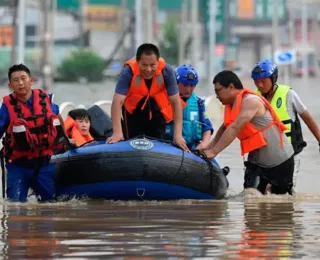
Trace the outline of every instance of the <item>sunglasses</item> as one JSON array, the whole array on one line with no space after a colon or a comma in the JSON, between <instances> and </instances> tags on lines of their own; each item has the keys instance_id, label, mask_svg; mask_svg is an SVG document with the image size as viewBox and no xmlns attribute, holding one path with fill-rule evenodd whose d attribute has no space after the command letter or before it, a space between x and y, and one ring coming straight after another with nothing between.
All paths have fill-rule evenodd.
<instances>
[{"instance_id":1,"label":"sunglasses","mask_svg":"<svg viewBox=\"0 0 320 260\"><path fill-rule=\"evenodd\" d=\"M217 96L219 93L224 87L219 88L221 89L216 89L214 90Z\"/></svg>"}]
</instances>

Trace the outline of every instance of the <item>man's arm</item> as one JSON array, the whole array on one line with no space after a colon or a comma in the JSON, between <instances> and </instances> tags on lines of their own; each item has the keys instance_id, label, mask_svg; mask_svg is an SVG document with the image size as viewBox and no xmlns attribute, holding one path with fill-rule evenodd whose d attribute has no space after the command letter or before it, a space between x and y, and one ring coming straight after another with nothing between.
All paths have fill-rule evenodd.
<instances>
[{"instance_id":1,"label":"man's arm","mask_svg":"<svg viewBox=\"0 0 320 260\"><path fill-rule=\"evenodd\" d=\"M54 103L53 104L53 99L54 95L53 94L49 94L48 93L51 104L50 105L53 113L58 116L59 121L65 136L66 140L67 141L69 145L75 145L75 141L74 140L69 138L66 132L65 128L64 121L60 113L60 109L58 105Z\"/></svg>"},{"instance_id":2,"label":"man's arm","mask_svg":"<svg viewBox=\"0 0 320 260\"><path fill-rule=\"evenodd\" d=\"M175 136L177 134L182 135L182 113L181 100L179 94L175 94L177 95L169 96L169 99L173 109L174 121L174 132Z\"/></svg>"},{"instance_id":3,"label":"man's arm","mask_svg":"<svg viewBox=\"0 0 320 260\"><path fill-rule=\"evenodd\" d=\"M7 108L4 104L2 104L0 110L0 137L1 139L6 130L10 122L8 109Z\"/></svg>"},{"instance_id":4,"label":"man's arm","mask_svg":"<svg viewBox=\"0 0 320 260\"><path fill-rule=\"evenodd\" d=\"M175 94L177 95L169 96L169 98L170 102L173 108L174 124L174 136L173 140L175 144L184 150L190 152L189 148L187 146L185 141L182 136L182 113L181 100L179 94Z\"/></svg>"},{"instance_id":5,"label":"man's arm","mask_svg":"<svg viewBox=\"0 0 320 260\"><path fill-rule=\"evenodd\" d=\"M113 135L107 139L107 143L112 143L117 142L123 139L123 134L121 122L122 111L122 107L124 103L126 96L119 94L115 93L113 99L111 109L111 115L113 130Z\"/></svg>"},{"instance_id":6,"label":"man's arm","mask_svg":"<svg viewBox=\"0 0 320 260\"><path fill-rule=\"evenodd\" d=\"M306 111L301 114L300 115L300 116L303 120L309 129L317 140L320 145L320 130L317 124L311 115L308 111Z\"/></svg>"},{"instance_id":7,"label":"man's arm","mask_svg":"<svg viewBox=\"0 0 320 260\"><path fill-rule=\"evenodd\" d=\"M206 114L205 101L199 98L198 97L199 115L199 120L202 124L202 139L201 141L196 148L196 149L200 150L205 149L209 145L211 137L213 133L213 128L212 124Z\"/></svg>"},{"instance_id":8,"label":"man's arm","mask_svg":"<svg viewBox=\"0 0 320 260\"><path fill-rule=\"evenodd\" d=\"M219 128L210 144L208 145L210 146L206 149L210 149L214 147L220 139L226 129L225 125L223 123Z\"/></svg>"},{"instance_id":9,"label":"man's arm","mask_svg":"<svg viewBox=\"0 0 320 260\"><path fill-rule=\"evenodd\" d=\"M289 110L291 104L293 111L299 114L299 115L303 120L309 129L315 137L317 140L319 144L320 142L320 132L319 128L314 119L311 115L307 110L307 108L300 98L298 94L293 90L291 89L288 94L288 100L289 104L287 104Z\"/></svg>"},{"instance_id":10,"label":"man's arm","mask_svg":"<svg viewBox=\"0 0 320 260\"><path fill-rule=\"evenodd\" d=\"M68 148L72 147L76 147L76 143L74 139L70 138L69 137L66 131L64 121L61 115L62 114L58 114L59 121L64 133L67 143L67 145L70 147Z\"/></svg>"},{"instance_id":11,"label":"man's arm","mask_svg":"<svg viewBox=\"0 0 320 260\"><path fill-rule=\"evenodd\" d=\"M173 109L174 121L174 135L181 135L182 137L182 119L183 121L182 114L181 100L180 97L178 87L173 68L168 64L167 63L164 69L163 74L163 75L168 95L169 95L169 99Z\"/></svg>"},{"instance_id":12,"label":"man's arm","mask_svg":"<svg viewBox=\"0 0 320 260\"><path fill-rule=\"evenodd\" d=\"M65 135L67 136L65 128L64 121L61 115L62 114L58 114L58 118L61 126L63 130Z\"/></svg>"},{"instance_id":13,"label":"man's arm","mask_svg":"<svg viewBox=\"0 0 320 260\"><path fill-rule=\"evenodd\" d=\"M174 143L181 148L186 151L190 151L187 146L185 141L182 136L182 120L183 122L182 113L181 101L180 97L177 83L174 71L171 65L167 64L166 65L163 71L163 75L169 99L173 109L174 123Z\"/></svg>"},{"instance_id":14,"label":"man's arm","mask_svg":"<svg viewBox=\"0 0 320 260\"><path fill-rule=\"evenodd\" d=\"M206 150L205 153L207 154L208 158L213 158L232 143L232 142L237 136L245 124L249 123L252 119L257 113L259 108L264 105L259 100L255 98L250 98L252 99L248 99L244 100L241 109L241 111L236 119L223 133L219 140L210 150Z\"/></svg>"},{"instance_id":15,"label":"man's arm","mask_svg":"<svg viewBox=\"0 0 320 260\"><path fill-rule=\"evenodd\" d=\"M125 66L122 70L120 74L119 80L118 80L113 98L111 109L111 116L113 128L113 134L111 137L107 138L107 143L114 143L123 140L123 135L121 121L122 111L122 107L123 105L130 86L133 75L130 67L129 66Z\"/></svg>"},{"instance_id":16,"label":"man's arm","mask_svg":"<svg viewBox=\"0 0 320 260\"><path fill-rule=\"evenodd\" d=\"M210 143L211 135L212 131L210 130L208 130L202 133L202 137L201 144L203 143L204 147L208 145Z\"/></svg>"},{"instance_id":17,"label":"man's arm","mask_svg":"<svg viewBox=\"0 0 320 260\"><path fill-rule=\"evenodd\" d=\"M58 116L59 121L66 136L67 136L65 129L64 122L64 121L60 113L60 109L58 105L54 103L53 102L54 94L50 93L52 94L48 94L50 101L50 105L53 113Z\"/></svg>"}]
</instances>

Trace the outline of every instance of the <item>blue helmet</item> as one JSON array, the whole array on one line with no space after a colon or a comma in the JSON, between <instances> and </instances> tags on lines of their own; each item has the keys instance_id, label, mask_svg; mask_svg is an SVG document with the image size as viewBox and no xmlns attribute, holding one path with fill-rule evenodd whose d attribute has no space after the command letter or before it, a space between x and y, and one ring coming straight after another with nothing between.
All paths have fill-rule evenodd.
<instances>
[{"instance_id":1,"label":"blue helmet","mask_svg":"<svg viewBox=\"0 0 320 260\"><path fill-rule=\"evenodd\" d=\"M251 76L252 79L271 78L273 86L275 84L278 78L278 69L276 65L272 62L268 60L264 60L259 62L255 65L255 66L252 71Z\"/></svg>"},{"instance_id":2,"label":"blue helmet","mask_svg":"<svg viewBox=\"0 0 320 260\"><path fill-rule=\"evenodd\" d=\"M197 85L199 81L198 73L197 72L191 65L187 64L185 64L178 66L175 70L176 78L178 83L180 83L188 85Z\"/></svg>"}]
</instances>

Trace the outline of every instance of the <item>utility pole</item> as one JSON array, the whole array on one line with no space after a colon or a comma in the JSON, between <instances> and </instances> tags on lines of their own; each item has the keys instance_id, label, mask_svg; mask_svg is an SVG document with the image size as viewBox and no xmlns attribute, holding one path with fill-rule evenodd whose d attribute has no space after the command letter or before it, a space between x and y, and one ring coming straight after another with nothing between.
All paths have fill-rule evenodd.
<instances>
[{"instance_id":1,"label":"utility pole","mask_svg":"<svg viewBox=\"0 0 320 260\"><path fill-rule=\"evenodd\" d=\"M225 51L224 56L225 64L225 68L230 69L228 66L229 66L228 62L230 59L230 37L230 30L231 32L230 23L230 0L224 0L225 4L224 17L224 24L223 29L224 27L224 34L223 32L224 37Z\"/></svg>"},{"instance_id":2,"label":"utility pole","mask_svg":"<svg viewBox=\"0 0 320 260\"><path fill-rule=\"evenodd\" d=\"M135 0L135 24L135 43L136 49L141 45L143 40L142 31L142 0Z\"/></svg>"},{"instance_id":3,"label":"utility pole","mask_svg":"<svg viewBox=\"0 0 320 260\"><path fill-rule=\"evenodd\" d=\"M152 26L153 38L153 42L156 46L157 45L159 44L158 31L158 0L152 0L152 6L153 22ZM157 28L154 28L154 24L155 26Z\"/></svg>"},{"instance_id":4,"label":"utility pole","mask_svg":"<svg viewBox=\"0 0 320 260\"><path fill-rule=\"evenodd\" d=\"M292 50L295 50L296 48L296 27L295 20L296 22L295 15L295 9L294 11L292 6L291 9L289 11L289 24L290 38L289 36L290 42L290 46ZM295 64L291 64L290 67L289 76L291 75L295 66Z\"/></svg>"},{"instance_id":5,"label":"utility pole","mask_svg":"<svg viewBox=\"0 0 320 260\"><path fill-rule=\"evenodd\" d=\"M317 13L315 13L313 18L313 22L314 44L316 52L316 58L314 60L314 64L316 75L319 76L320 69L319 68L319 62L317 58L318 56L319 58L319 45L318 40L320 35L319 34L319 29L318 18Z\"/></svg>"},{"instance_id":6,"label":"utility pole","mask_svg":"<svg viewBox=\"0 0 320 260\"><path fill-rule=\"evenodd\" d=\"M136 18L134 18L134 24L135 25L131 26L129 39L128 41L129 43L128 45L130 46L127 46L130 51L129 52L130 57L133 56L131 57L135 56L136 52L136 42L135 37L136 39L135 35L136 27Z\"/></svg>"},{"instance_id":7,"label":"utility pole","mask_svg":"<svg viewBox=\"0 0 320 260\"><path fill-rule=\"evenodd\" d=\"M301 12L301 25L302 39L303 49L305 49L306 50L302 52L303 63L302 64L303 78L306 80L308 77L308 57L307 53L308 41L308 10L307 1L305 0L301 0L302 7Z\"/></svg>"},{"instance_id":8,"label":"utility pole","mask_svg":"<svg viewBox=\"0 0 320 260\"><path fill-rule=\"evenodd\" d=\"M153 42L153 19L152 4L152 0L147 0L149 1L145 1L143 7L143 13L146 14L147 21L144 23L144 27L146 27L142 30L145 32L144 42L154 43Z\"/></svg>"},{"instance_id":9,"label":"utility pole","mask_svg":"<svg viewBox=\"0 0 320 260\"><path fill-rule=\"evenodd\" d=\"M53 72L52 65L52 60L51 55L53 50L52 45L53 19L52 11L55 0L42 0L40 3L41 7L42 21L41 40L42 55L41 70L42 78L43 82L42 88L45 90L50 90L52 86L52 76Z\"/></svg>"},{"instance_id":10,"label":"utility pole","mask_svg":"<svg viewBox=\"0 0 320 260\"><path fill-rule=\"evenodd\" d=\"M153 19L152 8L152 0L144 1L142 0L141 11L141 15L143 14L144 19L142 19L143 21L141 24L142 38L142 42L147 42L151 43L152 41L152 23Z\"/></svg>"},{"instance_id":11,"label":"utility pole","mask_svg":"<svg viewBox=\"0 0 320 260\"><path fill-rule=\"evenodd\" d=\"M198 11L199 13L198 6L198 0L191 0L191 15L192 33L193 36L192 41L191 62L191 64L195 67L197 67L198 55L199 51L198 44L198 37L196 37L198 34Z\"/></svg>"},{"instance_id":12,"label":"utility pole","mask_svg":"<svg viewBox=\"0 0 320 260\"><path fill-rule=\"evenodd\" d=\"M19 19L18 28L18 48L17 63L24 63L25 49L25 19L26 3L25 1L27 0L19 0L18 5L18 15Z\"/></svg>"},{"instance_id":13,"label":"utility pole","mask_svg":"<svg viewBox=\"0 0 320 260\"><path fill-rule=\"evenodd\" d=\"M17 25L19 21L18 20L18 10L19 0L14 0L12 1L13 15L12 23L13 33L13 37L11 55L11 63L12 65L16 63L17 57L17 38L18 40L17 33Z\"/></svg>"},{"instance_id":14,"label":"utility pole","mask_svg":"<svg viewBox=\"0 0 320 260\"><path fill-rule=\"evenodd\" d=\"M87 0L80 0L80 9L79 26L79 35L80 45L81 47L85 47L86 43L86 39L87 25L86 8L87 4Z\"/></svg>"},{"instance_id":15,"label":"utility pole","mask_svg":"<svg viewBox=\"0 0 320 260\"><path fill-rule=\"evenodd\" d=\"M273 7L272 26L272 39L271 56L271 60L274 61L274 55L279 46L279 17L278 10L279 0L273 0L272 5L273 3Z\"/></svg>"},{"instance_id":16,"label":"utility pole","mask_svg":"<svg viewBox=\"0 0 320 260\"><path fill-rule=\"evenodd\" d=\"M121 35L126 28L128 23L127 22L127 7L126 0L121 0L121 11L120 26L121 30L120 28ZM121 63L125 61L126 57L126 50L125 45L126 37L128 36L125 36L121 47L120 50L120 59Z\"/></svg>"},{"instance_id":17,"label":"utility pole","mask_svg":"<svg viewBox=\"0 0 320 260\"><path fill-rule=\"evenodd\" d=\"M273 7L272 26L272 54L271 52L272 57L272 61L275 62L275 58L274 57L275 53L279 48L280 44L279 39L279 10L278 8L279 4L279 0L273 0ZM290 65L283 65L282 68L284 80L285 84L289 85L290 83L290 74L289 76L290 70L289 71Z\"/></svg>"},{"instance_id":18,"label":"utility pole","mask_svg":"<svg viewBox=\"0 0 320 260\"><path fill-rule=\"evenodd\" d=\"M181 5L181 16L180 27L179 52L178 60L179 64L182 64L185 60L185 55L184 57L185 49L185 41L186 31L183 27L187 22L187 11L188 7L187 4L187 0L182 0Z\"/></svg>"},{"instance_id":19,"label":"utility pole","mask_svg":"<svg viewBox=\"0 0 320 260\"><path fill-rule=\"evenodd\" d=\"M209 67L208 76L208 82L210 86L212 84L210 75L215 75L216 60L215 56L216 38L216 0L210 0L209 3L209 51L208 64L209 62L208 69Z\"/></svg>"}]
</instances>

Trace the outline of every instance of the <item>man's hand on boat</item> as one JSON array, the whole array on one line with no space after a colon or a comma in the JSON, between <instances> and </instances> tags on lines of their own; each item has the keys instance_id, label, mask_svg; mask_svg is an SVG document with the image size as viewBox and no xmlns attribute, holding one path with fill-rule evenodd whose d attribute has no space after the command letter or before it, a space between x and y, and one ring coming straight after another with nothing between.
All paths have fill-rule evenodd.
<instances>
[{"instance_id":1,"label":"man's hand on boat","mask_svg":"<svg viewBox=\"0 0 320 260\"><path fill-rule=\"evenodd\" d=\"M112 136L108 138L107 137L106 143L114 143L124 140L124 139L122 131L118 133L116 132L114 132Z\"/></svg>"},{"instance_id":2,"label":"man's hand on boat","mask_svg":"<svg viewBox=\"0 0 320 260\"><path fill-rule=\"evenodd\" d=\"M213 149L206 149L201 151L206 155L207 158L211 160L215 158L217 155L218 154L216 154L211 150Z\"/></svg>"},{"instance_id":3,"label":"man's hand on boat","mask_svg":"<svg viewBox=\"0 0 320 260\"><path fill-rule=\"evenodd\" d=\"M182 149L187 152L190 152L189 148L187 146L186 142L182 136L183 135L175 135L173 140L174 144L181 148Z\"/></svg>"},{"instance_id":4,"label":"man's hand on boat","mask_svg":"<svg viewBox=\"0 0 320 260\"><path fill-rule=\"evenodd\" d=\"M197 145L196 150L203 150L207 149L207 148L209 144L205 142L201 142Z\"/></svg>"}]
</instances>

